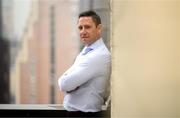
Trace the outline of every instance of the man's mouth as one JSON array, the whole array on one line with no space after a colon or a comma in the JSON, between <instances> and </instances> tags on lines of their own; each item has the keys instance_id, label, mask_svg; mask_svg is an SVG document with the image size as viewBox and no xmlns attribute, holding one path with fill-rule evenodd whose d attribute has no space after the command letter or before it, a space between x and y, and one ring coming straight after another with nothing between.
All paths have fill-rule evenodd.
<instances>
[{"instance_id":1,"label":"man's mouth","mask_svg":"<svg viewBox=\"0 0 180 118\"><path fill-rule=\"evenodd\" d=\"M89 37L82 37L82 39L81 37L82 41L87 41L85 40Z\"/></svg>"},{"instance_id":2,"label":"man's mouth","mask_svg":"<svg viewBox=\"0 0 180 118\"><path fill-rule=\"evenodd\" d=\"M89 38L87 37L82 37L82 39L85 38Z\"/></svg>"}]
</instances>

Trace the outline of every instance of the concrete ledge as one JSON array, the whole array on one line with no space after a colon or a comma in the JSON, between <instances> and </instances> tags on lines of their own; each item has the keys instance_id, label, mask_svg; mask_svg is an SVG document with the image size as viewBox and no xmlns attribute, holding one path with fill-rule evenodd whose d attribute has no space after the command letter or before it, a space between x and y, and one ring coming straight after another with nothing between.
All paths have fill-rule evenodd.
<instances>
[{"instance_id":1,"label":"concrete ledge","mask_svg":"<svg viewBox=\"0 0 180 118\"><path fill-rule=\"evenodd\" d=\"M65 110L63 106L60 104L0 104L0 110Z\"/></svg>"}]
</instances>

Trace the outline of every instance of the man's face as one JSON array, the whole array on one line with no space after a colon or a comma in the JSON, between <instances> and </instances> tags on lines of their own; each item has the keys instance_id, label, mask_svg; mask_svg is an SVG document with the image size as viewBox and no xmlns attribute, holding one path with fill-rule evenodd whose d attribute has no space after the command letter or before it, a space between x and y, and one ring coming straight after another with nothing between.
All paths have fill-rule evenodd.
<instances>
[{"instance_id":1,"label":"man's face","mask_svg":"<svg viewBox=\"0 0 180 118\"><path fill-rule=\"evenodd\" d=\"M91 17L80 17L78 21L78 27L80 36L82 43L86 44L84 45L89 45L96 41L99 37L100 39L101 31L101 24L97 26L96 25L94 21L93 21Z\"/></svg>"}]
</instances>

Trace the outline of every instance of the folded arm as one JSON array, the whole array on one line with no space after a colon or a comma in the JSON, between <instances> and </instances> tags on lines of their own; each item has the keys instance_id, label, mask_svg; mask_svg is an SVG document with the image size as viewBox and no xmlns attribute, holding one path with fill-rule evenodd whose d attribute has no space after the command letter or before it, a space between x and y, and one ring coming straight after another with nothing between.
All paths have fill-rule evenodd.
<instances>
[{"instance_id":1,"label":"folded arm","mask_svg":"<svg viewBox=\"0 0 180 118\"><path fill-rule=\"evenodd\" d=\"M101 69L103 66L102 67L103 61L102 62L103 59L96 57L98 58L94 58L86 59L81 62L72 68L69 72L62 75L59 79L58 83L60 87L61 90L68 93L69 92L76 90L77 90L77 88L81 86L81 85L85 83L89 80L93 78L99 74L102 69Z\"/></svg>"}]
</instances>

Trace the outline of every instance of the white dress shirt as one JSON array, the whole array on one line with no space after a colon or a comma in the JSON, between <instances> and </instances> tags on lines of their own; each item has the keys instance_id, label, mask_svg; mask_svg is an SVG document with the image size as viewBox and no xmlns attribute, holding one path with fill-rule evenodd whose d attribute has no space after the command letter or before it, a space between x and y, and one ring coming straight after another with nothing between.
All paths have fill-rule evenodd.
<instances>
[{"instance_id":1,"label":"white dress shirt","mask_svg":"<svg viewBox=\"0 0 180 118\"><path fill-rule=\"evenodd\" d=\"M95 112L100 111L101 111L102 106L104 103L104 98L106 93L106 89L109 82L111 67L111 58L110 53L106 47L102 39L102 37L88 47L85 47L77 57L73 65L59 78L58 83L58 84L60 88L65 94L64 100L63 103L65 109L69 111ZM84 52L87 49L85 48L90 48L89 53L88 51L85 55Z\"/></svg>"}]
</instances>

